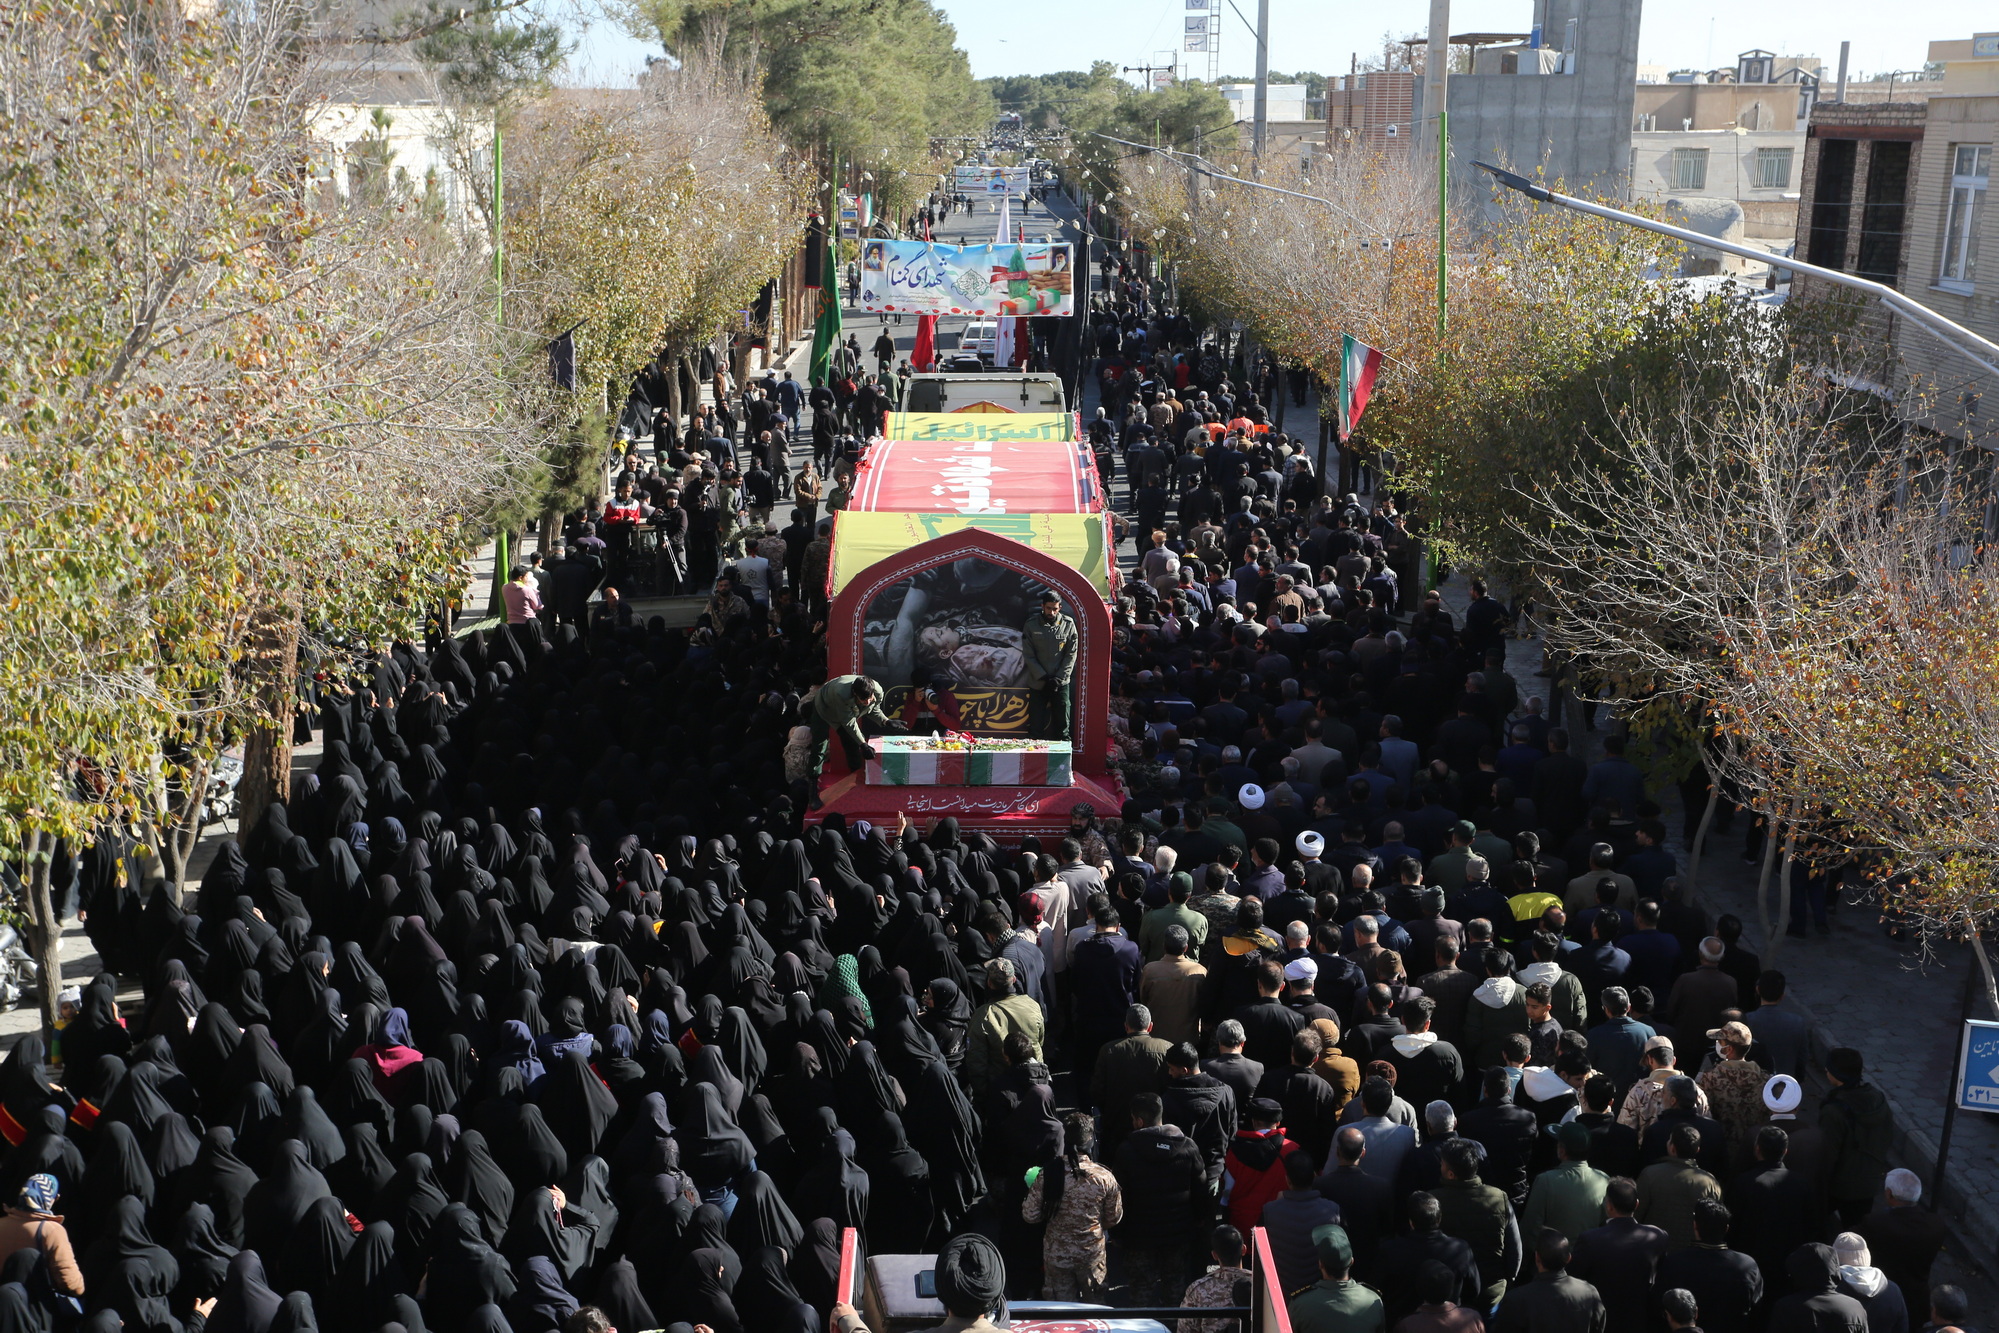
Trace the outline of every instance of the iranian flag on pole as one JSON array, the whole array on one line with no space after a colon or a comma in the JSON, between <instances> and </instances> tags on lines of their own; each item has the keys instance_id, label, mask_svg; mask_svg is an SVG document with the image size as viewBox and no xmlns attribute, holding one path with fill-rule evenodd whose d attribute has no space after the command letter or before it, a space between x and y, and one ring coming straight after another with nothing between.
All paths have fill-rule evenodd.
<instances>
[{"instance_id":1,"label":"iranian flag on pole","mask_svg":"<svg viewBox=\"0 0 1999 1333\"><path fill-rule=\"evenodd\" d=\"M1359 421L1370 398L1382 357L1381 352L1361 342L1348 333L1342 336L1342 354L1338 406L1339 412L1338 425L1340 442L1346 442Z\"/></svg>"}]
</instances>

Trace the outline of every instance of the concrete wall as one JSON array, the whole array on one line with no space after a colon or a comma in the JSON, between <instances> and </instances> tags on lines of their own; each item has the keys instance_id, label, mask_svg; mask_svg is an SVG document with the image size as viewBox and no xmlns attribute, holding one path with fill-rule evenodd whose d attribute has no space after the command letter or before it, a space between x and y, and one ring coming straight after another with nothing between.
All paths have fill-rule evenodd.
<instances>
[{"instance_id":1,"label":"concrete wall","mask_svg":"<svg viewBox=\"0 0 1999 1333\"><path fill-rule=\"evenodd\" d=\"M1469 74L1450 77L1448 100L1454 172L1470 171L1472 161L1501 159L1525 171L1542 170L1572 187L1622 193L1629 173L1641 0L1540 0L1547 43L1560 46L1570 17L1578 20L1573 74Z\"/></svg>"},{"instance_id":2,"label":"concrete wall","mask_svg":"<svg viewBox=\"0 0 1999 1333\"><path fill-rule=\"evenodd\" d=\"M1733 200L1742 205L1746 235L1760 239L1786 239L1793 234L1806 141L1803 132L1738 133L1725 130L1636 132L1632 137L1632 199L1697 197ZM1708 150L1706 184L1700 191L1681 190L1674 187L1674 150L1684 148ZM1791 149L1790 171L1783 187L1765 189L1757 186L1758 149Z\"/></svg>"},{"instance_id":3,"label":"concrete wall","mask_svg":"<svg viewBox=\"0 0 1999 1333\"><path fill-rule=\"evenodd\" d=\"M1981 218L1979 275L1969 294L1937 286L1955 144L1999 144L1999 96L1933 96L1928 103L1928 121L1912 175L1905 269L1901 290L1950 319L1999 342L1999 212L1990 194ZM1923 331L1900 320L1898 348L1923 409L1913 414L1935 429L1990 446L1999 442L1999 384Z\"/></svg>"}]
</instances>

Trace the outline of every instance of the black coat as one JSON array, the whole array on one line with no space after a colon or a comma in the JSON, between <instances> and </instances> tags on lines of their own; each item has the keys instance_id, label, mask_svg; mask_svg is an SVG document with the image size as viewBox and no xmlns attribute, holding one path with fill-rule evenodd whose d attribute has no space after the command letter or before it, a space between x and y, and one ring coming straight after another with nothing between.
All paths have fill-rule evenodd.
<instances>
[{"instance_id":1,"label":"black coat","mask_svg":"<svg viewBox=\"0 0 1999 1333\"><path fill-rule=\"evenodd\" d=\"M1482 1287L1479 1269L1469 1244L1439 1230L1388 1237L1379 1244L1373 1255L1372 1282L1382 1295L1390 1328L1424 1302L1419 1283L1424 1263L1434 1261L1442 1264L1458 1277L1458 1287L1449 1299L1461 1305L1476 1305Z\"/></svg>"},{"instance_id":2,"label":"black coat","mask_svg":"<svg viewBox=\"0 0 1999 1333\"><path fill-rule=\"evenodd\" d=\"M1183 1246L1193 1239L1206 1212L1195 1207L1196 1197L1205 1198L1205 1167L1195 1142L1173 1124L1133 1130L1118 1147L1111 1164L1123 1197L1124 1215L1114 1233L1122 1243L1149 1246Z\"/></svg>"},{"instance_id":3,"label":"black coat","mask_svg":"<svg viewBox=\"0 0 1999 1333\"><path fill-rule=\"evenodd\" d=\"M1657 1267L1667 1249L1668 1238L1664 1230L1625 1218L1618 1218L1582 1234L1575 1244L1568 1273L1594 1285L1603 1299L1614 1328L1643 1328Z\"/></svg>"},{"instance_id":4,"label":"black coat","mask_svg":"<svg viewBox=\"0 0 1999 1333\"><path fill-rule=\"evenodd\" d=\"M1763 1297L1764 1285L1761 1269L1749 1255L1728 1248L1699 1243L1669 1255L1658 1265L1657 1290L1685 1289L1695 1296L1704 1333L1749 1333L1753 1313Z\"/></svg>"},{"instance_id":5,"label":"black coat","mask_svg":"<svg viewBox=\"0 0 1999 1333\"><path fill-rule=\"evenodd\" d=\"M1772 1307L1766 1333L1868 1333L1868 1321L1865 1309L1856 1299L1836 1291L1837 1271L1831 1249L1821 1243L1798 1247L1786 1260L1786 1270L1793 1292L1779 1299Z\"/></svg>"},{"instance_id":6,"label":"black coat","mask_svg":"<svg viewBox=\"0 0 1999 1333\"><path fill-rule=\"evenodd\" d=\"M1379 1057L1395 1066L1397 1071L1396 1093L1414 1107L1422 1108L1434 1100L1453 1100L1464 1078L1464 1062L1457 1047L1439 1038L1413 1056L1404 1056L1391 1042Z\"/></svg>"},{"instance_id":7,"label":"black coat","mask_svg":"<svg viewBox=\"0 0 1999 1333\"><path fill-rule=\"evenodd\" d=\"M1162 1092L1166 1122L1179 1127L1193 1143L1202 1156L1205 1173L1210 1181L1219 1181L1226 1153L1237 1124L1237 1097L1234 1089L1229 1083L1205 1073L1196 1073L1179 1078L1171 1078Z\"/></svg>"},{"instance_id":8,"label":"black coat","mask_svg":"<svg viewBox=\"0 0 1999 1333\"><path fill-rule=\"evenodd\" d=\"M1730 1242L1758 1262L1772 1290L1781 1291L1789 1286L1782 1266L1791 1253L1825 1233L1823 1213L1817 1183L1779 1163L1763 1163L1734 1177L1725 1189L1725 1200L1732 1214Z\"/></svg>"},{"instance_id":9,"label":"black coat","mask_svg":"<svg viewBox=\"0 0 1999 1333\"><path fill-rule=\"evenodd\" d=\"M1508 1102L1495 1104L1482 1104L1459 1119L1458 1134L1484 1145L1487 1157L1480 1168L1481 1179L1505 1192L1516 1209L1524 1205L1528 1188L1527 1175L1540 1125L1533 1112Z\"/></svg>"},{"instance_id":10,"label":"black coat","mask_svg":"<svg viewBox=\"0 0 1999 1333\"><path fill-rule=\"evenodd\" d=\"M1282 1005L1275 997L1267 997L1239 1006L1230 1016L1242 1024L1245 1034L1243 1056L1262 1065L1265 1070L1280 1070L1289 1064L1292 1036L1308 1022L1303 1015Z\"/></svg>"},{"instance_id":11,"label":"black coat","mask_svg":"<svg viewBox=\"0 0 1999 1333\"><path fill-rule=\"evenodd\" d=\"M1229 1086L1234 1096L1234 1104L1238 1115L1256 1095L1256 1089L1265 1071L1261 1062L1249 1058L1246 1054L1239 1054L1218 1056L1203 1061L1201 1067L1203 1073L1220 1081ZM1288 1055L1279 1065L1288 1062Z\"/></svg>"},{"instance_id":12,"label":"black coat","mask_svg":"<svg viewBox=\"0 0 1999 1333\"><path fill-rule=\"evenodd\" d=\"M1488 1328L1490 1333L1605 1333L1608 1321L1605 1305L1594 1286L1559 1270L1538 1273L1532 1282L1514 1286L1506 1294ZM1640 1326L1619 1324L1619 1328Z\"/></svg>"},{"instance_id":13,"label":"black coat","mask_svg":"<svg viewBox=\"0 0 1999 1333\"><path fill-rule=\"evenodd\" d=\"M1323 1196L1339 1204L1343 1215L1343 1224L1355 1255L1355 1271L1364 1277L1370 1273L1370 1264L1377 1249L1397 1226L1395 1189L1391 1183L1362 1171L1359 1166L1337 1165L1317 1178L1315 1186Z\"/></svg>"}]
</instances>

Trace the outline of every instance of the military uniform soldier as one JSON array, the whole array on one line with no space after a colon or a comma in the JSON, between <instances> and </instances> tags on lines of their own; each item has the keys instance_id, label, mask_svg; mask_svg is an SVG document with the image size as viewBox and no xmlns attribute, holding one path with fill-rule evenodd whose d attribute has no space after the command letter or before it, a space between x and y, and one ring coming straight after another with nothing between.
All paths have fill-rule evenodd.
<instances>
[{"instance_id":1,"label":"military uniform soldier","mask_svg":"<svg viewBox=\"0 0 1999 1333\"><path fill-rule=\"evenodd\" d=\"M813 734L811 781L814 787L813 808L818 808L816 785L827 754L831 735L838 733L848 765L857 770L874 754L862 726L869 723L877 733L905 733L908 728L888 718L881 710L882 690L877 683L864 675L846 675L827 681L816 694L808 722Z\"/></svg>"},{"instance_id":2,"label":"military uniform soldier","mask_svg":"<svg viewBox=\"0 0 1999 1333\"><path fill-rule=\"evenodd\" d=\"M1045 722L1039 729L1046 739L1070 739L1071 711L1071 688L1078 646L1077 628L1073 620L1063 612L1059 596L1051 590L1042 595L1038 614L1030 616L1023 627L1022 644L1028 678L1040 701Z\"/></svg>"}]
</instances>

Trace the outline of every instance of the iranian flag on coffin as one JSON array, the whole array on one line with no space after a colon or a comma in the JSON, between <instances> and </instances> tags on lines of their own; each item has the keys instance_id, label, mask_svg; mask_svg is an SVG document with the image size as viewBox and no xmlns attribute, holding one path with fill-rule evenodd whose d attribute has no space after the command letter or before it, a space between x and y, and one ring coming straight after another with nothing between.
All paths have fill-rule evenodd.
<instances>
[{"instance_id":1,"label":"iranian flag on coffin","mask_svg":"<svg viewBox=\"0 0 1999 1333\"><path fill-rule=\"evenodd\" d=\"M1382 359L1380 351L1368 346L1348 333L1342 336L1342 355L1338 402L1338 421L1339 439L1343 442L1349 439L1369 400Z\"/></svg>"},{"instance_id":2,"label":"iranian flag on coffin","mask_svg":"<svg viewBox=\"0 0 1999 1333\"><path fill-rule=\"evenodd\" d=\"M879 756L867 763L867 780L870 784L912 786L1071 786L1071 748L1066 742L1050 742L1032 749L913 750L897 747L883 738L875 742Z\"/></svg>"}]
</instances>

